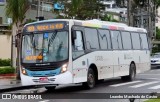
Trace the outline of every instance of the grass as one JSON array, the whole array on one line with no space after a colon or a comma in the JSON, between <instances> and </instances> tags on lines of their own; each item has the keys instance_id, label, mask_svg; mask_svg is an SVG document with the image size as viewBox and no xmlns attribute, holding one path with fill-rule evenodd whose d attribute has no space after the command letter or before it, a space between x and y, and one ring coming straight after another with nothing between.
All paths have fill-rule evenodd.
<instances>
[{"instance_id":1,"label":"grass","mask_svg":"<svg viewBox=\"0 0 160 102\"><path fill-rule=\"evenodd\" d=\"M160 102L160 99L150 99L145 101L143 102Z\"/></svg>"},{"instance_id":2,"label":"grass","mask_svg":"<svg viewBox=\"0 0 160 102\"><path fill-rule=\"evenodd\" d=\"M4 68L9 67L11 66L0 66L0 68Z\"/></svg>"}]
</instances>

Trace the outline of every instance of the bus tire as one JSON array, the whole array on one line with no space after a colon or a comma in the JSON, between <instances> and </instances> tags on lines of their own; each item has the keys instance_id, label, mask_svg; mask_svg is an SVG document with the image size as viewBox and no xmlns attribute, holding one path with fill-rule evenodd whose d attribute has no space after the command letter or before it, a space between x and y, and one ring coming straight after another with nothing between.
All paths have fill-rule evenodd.
<instances>
[{"instance_id":1,"label":"bus tire","mask_svg":"<svg viewBox=\"0 0 160 102\"><path fill-rule=\"evenodd\" d=\"M87 82L82 83L83 87L87 89L90 89L95 87L95 81L96 83L95 76L93 69L89 68L87 76Z\"/></svg>"},{"instance_id":2,"label":"bus tire","mask_svg":"<svg viewBox=\"0 0 160 102\"><path fill-rule=\"evenodd\" d=\"M129 74L128 76L122 76L121 79L125 81L131 81L135 80L136 74L136 67L134 63L131 63L130 67Z\"/></svg>"},{"instance_id":3,"label":"bus tire","mask_svg":"<svg viewBox=\"0 0 160 102\"><path fill-rule=\"evenodd\" d=\"M49 91L54 91L56 87L57 86L47 86L49 87L44 87Z\"/></svg>"}]
</instances>

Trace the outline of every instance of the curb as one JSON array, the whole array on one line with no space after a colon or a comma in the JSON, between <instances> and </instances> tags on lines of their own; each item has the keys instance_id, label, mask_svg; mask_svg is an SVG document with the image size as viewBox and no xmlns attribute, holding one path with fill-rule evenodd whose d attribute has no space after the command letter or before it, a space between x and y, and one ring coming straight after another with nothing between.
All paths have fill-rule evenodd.
<instances>
[{"instance_id":1,"label":"curb","mask_svg":"<svg viewBox=\"0 0 160 102\"><path fill-rule=\"evenodd\" d=\"M0 74L0 76L16 76L16 74Z\"/></svg>"},{"instance_id":2,"label":"curb","mask_svg":"<svg viewBox=\"0 0 160 102\"><path fill-rule=\"evenodd\" d=\"M16 74L0 74L0 79L15 79L16 78Z\"/></svg>"},{"instance_id":3,"label":"curb","mask_svg":"<svg viewBox=\"0 0 160 102\"><path fill-rule=\"evenodd\" d=\"M0 76L0 79L16 79L16 77L14 76Z\"/></svg>"}]
</instances>

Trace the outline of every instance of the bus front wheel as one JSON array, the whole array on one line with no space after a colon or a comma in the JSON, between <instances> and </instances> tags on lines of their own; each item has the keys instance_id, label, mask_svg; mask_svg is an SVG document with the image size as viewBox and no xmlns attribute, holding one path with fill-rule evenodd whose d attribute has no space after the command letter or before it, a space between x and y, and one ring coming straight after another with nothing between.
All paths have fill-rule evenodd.
<instances>
[{"instance_id":1,"label":"bus front wheel","mask_svg":"<svg viewBox=\"0 0 160 102\"><path fill-rule=\"evenodd\" d=\"M87 82L85 82L82 84L85 88L90 89L94 87L95 85L95 75L93 69L89 68L87 76Z\"/></svg>"},{"instance_id":2,"label":"bus front wheel","mask_svg":"<svg viewBox=\"0 0 160 102\"><path fill-rule=\"evenodd\" d=\"M134 63L131 63L130 67L129 74L128 76L122 76L121 79L125 81L131 81L135 80L136 74L136 67Z\"/></svg>"},{"instance_id":3,"label":"bus front wheel","mask_svg":"<svg viewBox=\"0 0 160 102\"><path fill-rule=\"evenodd\" d=\"M44 87L49 91L54 91L56 87L57 86L49 86L51 87L47 86L49 87Z\"/></svg>"}]
</instances>

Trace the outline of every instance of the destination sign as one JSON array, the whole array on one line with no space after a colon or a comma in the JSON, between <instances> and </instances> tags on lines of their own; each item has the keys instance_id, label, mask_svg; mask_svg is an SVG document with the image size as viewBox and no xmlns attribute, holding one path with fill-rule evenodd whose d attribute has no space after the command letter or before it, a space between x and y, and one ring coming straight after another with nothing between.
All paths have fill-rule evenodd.
<instances>
[{"instance_id":1,"label":"destination sign","mask_svg":"<svg viewBox=\"0 0 160 102\"><path fill-rule=\"evenodd\" d=\"M40 55L38 56L26 56L26 58L24 59L29 60L42 60L43 57Z\"/></svg>"},{"instance_id":2,"label":"destination sign","mask_svg":"<svg viewBox=\"0 0 160 102\"><path fill-rule=\"evenodd\" d=\"M27 26L26 31L26 32L30 32L41 31L51 30L62 29L64 28L64 23L45 23L43 24L31 25Z\"/></svg>"}]
</instances>

